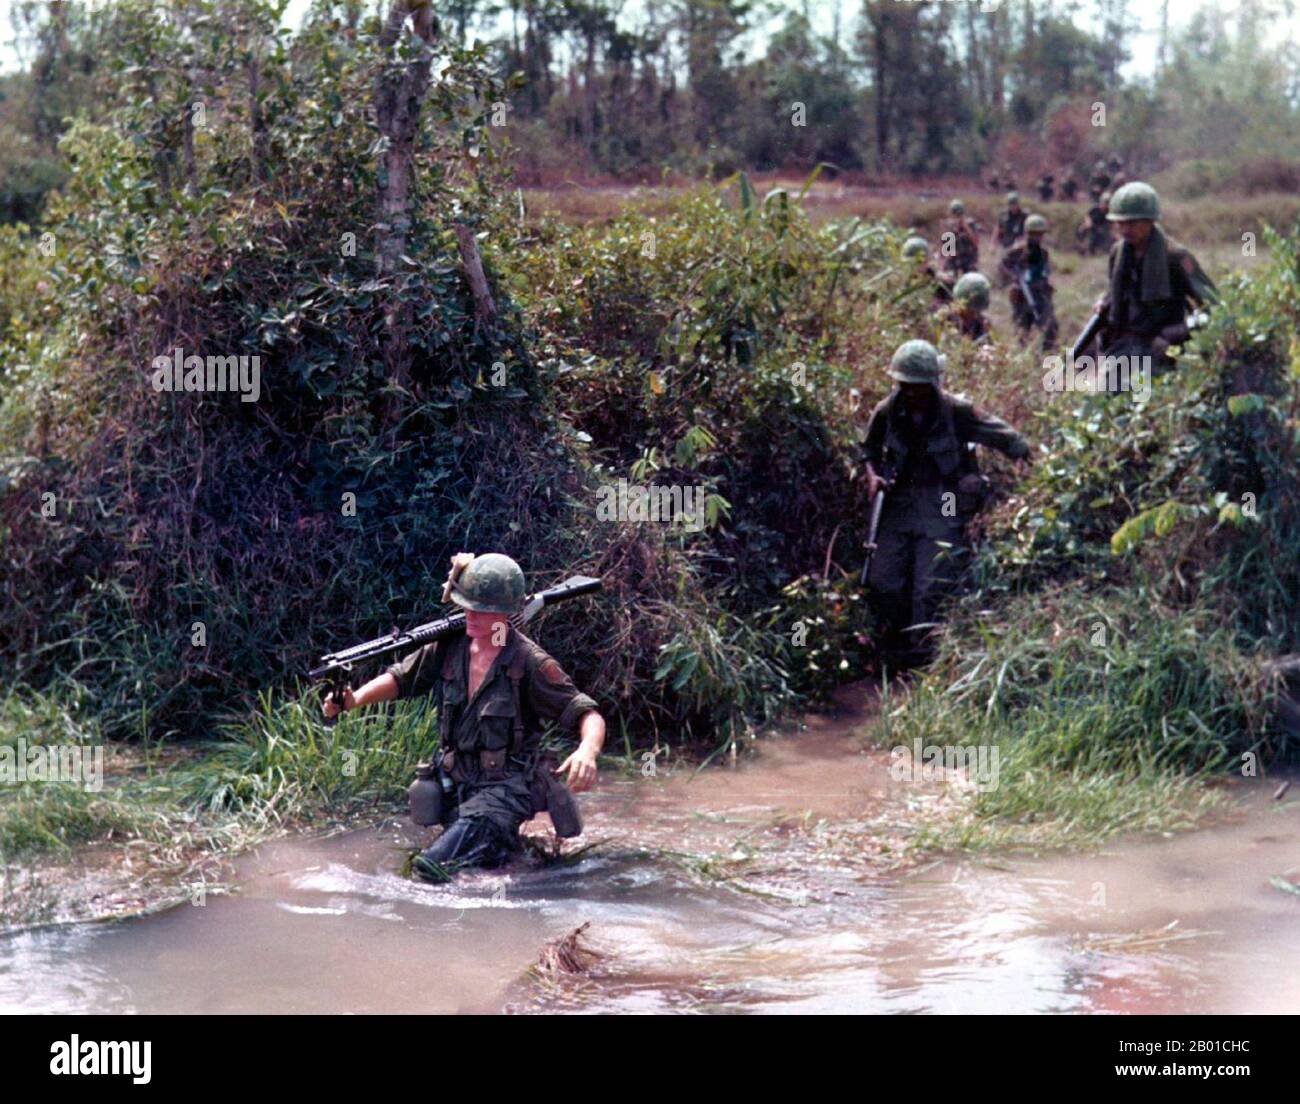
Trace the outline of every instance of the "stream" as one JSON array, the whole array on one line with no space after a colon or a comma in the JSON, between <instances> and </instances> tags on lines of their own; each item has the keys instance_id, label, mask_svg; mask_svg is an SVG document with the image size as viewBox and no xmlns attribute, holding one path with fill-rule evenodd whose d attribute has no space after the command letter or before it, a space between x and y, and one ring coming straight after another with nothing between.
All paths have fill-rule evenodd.
<instances>
[{"instance_id":1,"label":"stream","mask_svg":"<svg viewBox=\"0 0 1300 1104\"><path fill-rule=\"evenodd\" d=\"M1273 800L1277 781L1233 785L1226 809L1206 828L1170 838L1120 840L1097 852L900 864L908 819L929 804L955 800L958 782L894 782L886 752L864 748L862 703L837 715L809 717L802 733L761 741L757 754L729 766L655 771L655 777L604 778L598 791L581 799L592 848L568 865L522 860L506 871L465 873L449 886L428 887L399 874L405 853L430 837L403 820L323 838L290 837L263 846L237 862L238 892L134 920L29 931L0 939L0 1011L17 1012L262 1013L303 1012L705 1012L1294 1013L1300 1010L1300 897L1270 885L1271 876L1300 881L1300 800ZM533 968L546 946L585 924L580 943L591 952L579 973Z\"/></svg>"}]
</instances>

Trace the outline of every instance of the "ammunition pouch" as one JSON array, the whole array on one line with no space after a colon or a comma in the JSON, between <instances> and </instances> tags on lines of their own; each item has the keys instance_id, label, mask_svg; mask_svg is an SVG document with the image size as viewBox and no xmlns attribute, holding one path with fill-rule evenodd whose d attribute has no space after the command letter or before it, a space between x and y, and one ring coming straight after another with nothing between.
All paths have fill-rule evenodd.
<instances>
[{"instance_id":1,"label":"ammunition pouch","mask_svg":"<svg viewBox=\"0 0 1300 1104\"><path fill-rule=\"evenodd\" d=\"M507 751L504 747L497 749L484 749L479 752L479 765L485 781L502 781L506 776L506 767Z\"/></svg>"},{"instance_id":2,"label":"ammunition pouch","mask_svg":"<svg viewBox=\"0 0 1300 1104\"><path fill-rule=\"evenodd\" d=\"M958 515L965 520L971 518L983 509L991 493L991 484L988 478L977 472L964 474L957 483L956 500Z\"/></svg>"}]
</instances>

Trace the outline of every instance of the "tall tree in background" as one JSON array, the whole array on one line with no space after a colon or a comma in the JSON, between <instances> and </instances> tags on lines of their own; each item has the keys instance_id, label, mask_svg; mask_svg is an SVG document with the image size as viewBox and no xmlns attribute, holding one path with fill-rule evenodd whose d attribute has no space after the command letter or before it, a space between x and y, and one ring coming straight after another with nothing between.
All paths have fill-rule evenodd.
<instances>
[{"instance_id":1,"label":"tall tree in background","mask_svg":"<svg viewBox=\"0 0 1300 1104\"><path fill-rule=\"evenodd\" d=\"M375 84L376 123L384 140L377 225L376 258L377 274L381 277L396 277L399 260L405 251L410 222L411 196L415 151L422 102L430 86L432 57L438 29L428 0L392 0L377 40L383 60ZM385 318L386 334L383 344L389 379L398 388L406 387L410 357L405 337L414 307L395 285L390 291L390 305Z\"/></svg>"}]
</instances>

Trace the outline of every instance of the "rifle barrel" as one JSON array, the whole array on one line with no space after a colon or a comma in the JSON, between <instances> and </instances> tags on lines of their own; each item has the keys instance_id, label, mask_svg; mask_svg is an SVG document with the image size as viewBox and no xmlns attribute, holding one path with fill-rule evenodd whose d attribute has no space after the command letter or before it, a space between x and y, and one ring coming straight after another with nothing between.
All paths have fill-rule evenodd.
<instances>
[{"instance_id":1,"label":"rifle barrel","mask_svg":"<svg viewBox=\"0 0 1300 1104\"><path fill-rule=\"evenodd\" d=\"M348 670L353 664L426 645L464 628L465 614L461 612L428 622L408 631L395 630L387 635L322 656L319 665L309 670L309 677L313 682L332 677L341 670ZM526 599L519 613L507 618L513 627L518 628L543 607L554 602L591 593L602 588L601 579L582 576L574 576L556 587L540 591Z\"/></svg>"}]
</instances>

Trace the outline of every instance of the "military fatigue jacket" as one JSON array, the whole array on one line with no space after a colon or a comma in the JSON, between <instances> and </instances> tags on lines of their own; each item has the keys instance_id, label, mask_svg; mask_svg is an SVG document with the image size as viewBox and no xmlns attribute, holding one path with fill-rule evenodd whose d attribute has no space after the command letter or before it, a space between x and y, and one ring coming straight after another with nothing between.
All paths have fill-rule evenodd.
<instances>
[{"instance_id":1,"label":"military fatigue jacket","mask_svg":"<svg viewBox=\"0 0 1300 1104\"><path fill-rule=\"evenodd\" d=\"M1141 262L1134 257L1132 248L1122 241L1115 243L1109 258L1110 289L1107 295L1107 349L1126 335L1146 344L1162 335L1172 344L1178 344L1187 338L1186 315L1189 302L1201 304L1217 299L1216 289L1189 251L1166 237L1158 226L1154 229Z\"/></svg>"},{"instance_id":2,"label":"military fatigue jacket","mask_svg":"<svg viewBox=\"0 0 1300 1104\"><path fill-rule=\"evenodd\" d=\"M397 681L399 698L431 692L438 707L442 748L453 751L471 772L477 753L506 751L519 768L537 749L545 722L555 722L560 729L575 730L582 715L597 708L596 701L579 691L557 661L530 639L511 627L507 640L472 699L468 693L469 637L463 632L415 651L387 670Z\"/></svg>"},{"instance_id":3,"label":"military fatigue jacket","mask_svg":"<svg viewBox=\"0 0 1300 1104\"><path fill-rule=\"evenodd\" d=\"M895 391L875 408L868 424L862 455L878 473L895 481L886 496L881 525L888 529L917 532L932 536L948 536L963 526L962 509L956 515L945 509L944 492L956 492L963 475L978 474L978 466L969 445L992 447L1015 459L1029 456L1030 444L1006 422L975 407L969 400L940 391L940 401L929 424L913 430Z\"/></svg>"},{"instance_id":4,"label":"military fatigue jacket","mask_svg":"<svg viewBox=\"0 0 1300 1104\"><path fill-rule=\"evenodd\" d=\"M1009 209L1003 212L999 219L999 232L998 236L999 244L1006 248L1011 246L1024 232L1024 228L1028 215L1023 209L1014 212Z\"/></svg>"}]
</instances>

